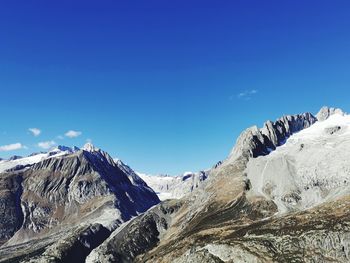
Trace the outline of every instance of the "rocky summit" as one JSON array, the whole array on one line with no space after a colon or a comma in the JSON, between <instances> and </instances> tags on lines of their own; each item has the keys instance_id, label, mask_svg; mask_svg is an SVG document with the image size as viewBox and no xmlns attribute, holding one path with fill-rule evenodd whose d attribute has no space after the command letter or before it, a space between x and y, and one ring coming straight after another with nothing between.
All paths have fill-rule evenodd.
<instances>
[{"instance_id":1,"label":"rocky summit","mask_svg":"<svg viewBox=\"0 0 350 263\"><path fill-rule=\"evenodd\" d=\"M105 152L89 144L80 149L60 147L48 153L42 153L32 156L0 161L0 214L0 262L172 262L176 263L199 262L350 262L350 160L348 152L350 145L350 116L339 109L323 107L318 114L305 113L285 116L275 121L268 121L260 128L254 126L242 132L229 156L209 169L198 173L186 173L178 177L163 176L151 176L135 172L121 160L114 160Z\"/></svg>"}]
</instances>

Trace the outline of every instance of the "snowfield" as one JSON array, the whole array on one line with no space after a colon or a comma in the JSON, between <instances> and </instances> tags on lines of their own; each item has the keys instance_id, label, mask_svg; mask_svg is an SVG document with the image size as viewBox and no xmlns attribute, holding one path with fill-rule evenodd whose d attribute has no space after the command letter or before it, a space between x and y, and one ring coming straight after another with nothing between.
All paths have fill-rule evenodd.
<instances>
[{"instance_id":1,"label":"snowfield","mask_svg":"<svg viewBox=\"0 0 350 263\"><path fill-rule=\"evenodd\" d=\"M73 150L67 147L64 147L65 149L56 148L47 153L40 153L30 156L21 158L14 160L4 160L0 161L0 173L1 173L9 169L15 168L17 166L23 166L32 165L36 163L38 163L46 159L56 157L62 156L73 152Z\"/></svg>"},{"instance_id":2,"label":"snowfield","mask_svg":"<svg viewBox=\"0 0 350 263\"><path fill-rule=\"evenodd\" d=\"M349 182L350 184L350 167L349 163L350 155L350 115L334 114L324 121L319 121L310 127L293 135L287 140L285 144L279 147L268 155L249 160L246 172L252 186L252 193L262 195L274 201L277 205L280 212L285 212L298 209L305 209L346 194L350 193Z\"/></svg>"},{"instance_id":3,"label":"snowfield","mask_svg":"<svg viewBox=\"0 0 350 263\"><path fill-rule=\"evenodd\" d=\"M143 173L137 173L139 177L146 182L148 186L152 188L156 193L161 201L169 199L179 199L192 192L194 189L199 187L203 181L207 180L207 173L205 172L194 173L190 172L187 172L180 176L176 176L160 175L158 176L142 174Z\"/></svg>"}]
</instances>

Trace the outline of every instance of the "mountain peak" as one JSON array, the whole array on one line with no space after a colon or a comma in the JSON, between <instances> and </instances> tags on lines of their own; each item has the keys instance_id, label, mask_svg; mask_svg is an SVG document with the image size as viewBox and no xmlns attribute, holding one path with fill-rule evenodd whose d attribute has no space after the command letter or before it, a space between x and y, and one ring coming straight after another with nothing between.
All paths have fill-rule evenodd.
<instances>
[{"instance_id":1,"label":"mountain peak","mask_svg":"<svg viewBox=\"0 0 350 263\"><path fill-rule=\"evenodd\" d=\"M83 146L82 150L89 152L96 152L100 150L100 149L96 147L91 143L87 143Z\"/></svg>"},{"instance_id":2,"label":"mountain peak","mask_svg":"<svg viewBox=\"0 0 350 263\"><path fill-rule=\"evenodd\" d=\"M316 117L318 120L319 121L323 121L327 119L332 115L337 114L343 115L345 114L340 108L336 108L325 106L323 106L317 114Z\"/></svg>"},{"instance_id":3,"label":"mountain peak","mask_svg":"<svg viewBox=\"0 0 350 263\"><path fill-rule=\"evenodd\" d=\"M260 130L256 125L247 129L241 133L236 142L236 144L230 155L232 159L243 156L243 157L248 158L253 157L253 158L264 155L268 155L270 152L275 150L279 146L283 145L287 139L293 134L298 132L313 125L318 120L310 113L302 113L304 114L291 115L287 115L274 122L268 120Z\"/></svg>"}]
</instances>

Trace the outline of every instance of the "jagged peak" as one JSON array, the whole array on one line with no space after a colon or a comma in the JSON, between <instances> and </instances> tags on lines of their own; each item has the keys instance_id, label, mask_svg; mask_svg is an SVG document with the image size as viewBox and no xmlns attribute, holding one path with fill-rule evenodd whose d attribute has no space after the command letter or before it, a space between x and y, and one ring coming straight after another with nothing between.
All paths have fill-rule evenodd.
<instances>
[{"instance_id":1,"label":"jagged peak","mask_svg":"<svg viewBox=\"0 0 350 263\"><path fill-rule=\"evenodd\" d=\"M96 152L100 151L100 149L94 146L92 143L89 142L87 143L83 146L82 150L89 152Z\"/></svg>"},{"instance_id":2,"label":"jagged peak","mask_svg":"<svg viewBox=\"0 0 350 263\"><path fill-rule=\"evenodd\" d=\"M323 106L317 114L316 117L318 121L323 121L327 119L332 115L337 114L341 115L345 115L345 114L342 109L338 108L329 107L327 106Z\"/></svg>"},{"instance_id":3,"label":"jagged peak","mask_svg":"<svg viewBox=\"0 0 350 263\"><path fill-rule=\"evenodd\" d=\"M304 114L290 115L286 115L280 118L274 122L270 121L265 122L262 129L260 129L256 126L251 127L242 132L238 138L235 146L230 155L230 159L234 158L238 158L239 156L243 156L247 158L251 157L255 157L268 154L279 146L283 144L292 134L300 131L304 129L309 127L317 121L316 117L309 113L302 113Z\"/></svg>"}]
</instances>

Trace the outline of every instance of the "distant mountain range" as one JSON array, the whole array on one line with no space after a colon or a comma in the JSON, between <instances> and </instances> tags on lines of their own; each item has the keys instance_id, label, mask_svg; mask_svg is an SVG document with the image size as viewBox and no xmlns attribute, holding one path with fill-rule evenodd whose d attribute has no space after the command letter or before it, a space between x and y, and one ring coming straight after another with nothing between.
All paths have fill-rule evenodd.
<instances>
[{"instance_id":1,"label":"distant mountain range","mask_svg":"<svg viewBox=\"0 0 350 263\"><path fill-rule=\"evenodd\" d=\"M105 152L90 144L85 145L82 149L60 146L47 153L34 154L28 157L17 157L0 161L0 262L178 262L350 262L350 164L348 150L350 146L350 116L339 109L324 107L315 115L308 113L284 116L273 122L268 120L261 129L255 126L242 132L229 156L208 170L176 176L154 176L138 173L120 160L114 160Z\"/></svg>"},{"instance_id":2,"label":"distant mountain range","mask_svg":"<svg viewBox=\"0 0 350 263\"><path fill-rule=\"evenodd\" d=\"M197 173L187 172L182 175L178 176L160 175L149 175L138 173L138 176L144 180L147 184L149 186L156 192L159 198L163 201L169 199L179 199L192 192L202 184L208 177L208 171L202 171Z\"/></svg>"}]
</instances>

